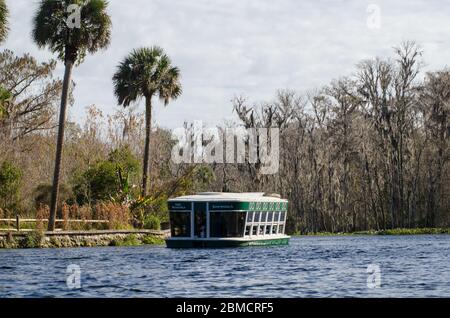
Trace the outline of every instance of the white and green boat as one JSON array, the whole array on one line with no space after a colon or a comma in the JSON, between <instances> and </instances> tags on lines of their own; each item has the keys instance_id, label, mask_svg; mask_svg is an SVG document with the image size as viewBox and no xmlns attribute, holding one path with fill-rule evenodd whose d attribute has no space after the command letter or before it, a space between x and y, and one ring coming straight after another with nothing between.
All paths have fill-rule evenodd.
<instances>
[{"instance_id":1,"label":"white and green boat","mask_svg":"<svg viewBox=\"0 0 450 318\"><path fill-rule=\"evenodd\" d=\"M277 194L253 193L225 193L208 192L170 199L168 203L170 216L171 237L166 240L167 248L227 247L281 245L288 245L290 237L285 234L285 229L288 201L280 198Z\"/></svg>"}]
</instances>

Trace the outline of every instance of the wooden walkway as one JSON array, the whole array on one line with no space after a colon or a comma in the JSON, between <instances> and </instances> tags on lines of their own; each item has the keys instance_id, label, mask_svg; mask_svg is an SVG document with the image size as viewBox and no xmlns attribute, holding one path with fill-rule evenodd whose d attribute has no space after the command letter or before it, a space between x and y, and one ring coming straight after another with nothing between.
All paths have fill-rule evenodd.
<instances>
[{"instance_id":1,"label":"wooden walkway","mask_svg":"<svg viewBox=\"0 0 450 318\"><path fill-rule=\"evenodd\" d=\"M86 236L103 235L126 234L145 234L157 236L162 237L166 237L170 235L170 230L101 230L79 231L66 231L58 230L53 232L42 232L47 236ZM2 229L0 232L0 236L6 236L10 235L17 236L23 236L29 233L31 230L25 231L19 231L19 232L15 229Z\"/></svg>"}]
</instances>

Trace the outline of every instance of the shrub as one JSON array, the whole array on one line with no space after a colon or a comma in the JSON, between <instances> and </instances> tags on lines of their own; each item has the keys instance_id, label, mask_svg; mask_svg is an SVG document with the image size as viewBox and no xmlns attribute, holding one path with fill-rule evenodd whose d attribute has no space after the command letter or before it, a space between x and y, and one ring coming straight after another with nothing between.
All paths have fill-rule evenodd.
<instances>
[{"instance_id":1,"label":"shrub","mask_svg":"<svg viewBox=\"0 0 450 318\"><path fill-rule=\"evenodd\" d=\"M160 225L161 221L160 218L154 215L150 214L151 215L147 215L144 220L144 228L147 229L156 230L160 230Z\"/></svg>"},{"instance_id":2,"label":"shrub","mask_svg":"<svg viewBox=\"0 0 450 318\"><path fill-rule=\"evenodd\" d=\"M87 220L94 219L93 214L92 208L88 206L79 206L76 204L72 205L68 207L69 217L67 218L74 220ZM73 230L88 230L92 229L93 225L89 223L79 222L67 222L68 224L68 229Z\"/></svg>"},{"instance_id":3,"label":"shrub","mask_svg":"<svg viewBox=\"0 0 450 318\"><path fill-rule=\"evenodd\" d=\"M74 190L77 203L81 205L99 201L110 200L111 198L117 190L116 183L116 172L115 165L108 161L102 161L85 171L81 176L79 176L75 182Z\"/></svg>"},{"instance_id":4,"label":"shrub","mask_svg":"<svg viewBox=\"0 0 450 318\"><path fill-rule=\"evenodd\" d=\"M159 237L154 236L150 235L146 235L142 240L143 244L150 245L163 245L165 242L165 240Z\"/></svg>"},{"instance_id":5,"label":"shrub","mask_svg":"<svg viewBox=\"0 0 450 318\"><path fill-rule=\"evenodd\" d=\"M382 235L411 235L430 234L443 234L450 233L450 229L440 228L417 228L407 229L401 228L397 228L395 229L391 229L379 231L377 234Z\"/></svg>"},{"instance_id":6,"label":"shrub","mask_svg":"<svg viewBox=\"0 0 450 318\"><path fill-rule=\"evenodd\" d=\"M130 222L131 218L130 216L130 212L128 207L121 204L118 204L110 202L108 203L103 203L97 204L94 208L95 214L98 219L108 220L109 221L108 225L108 229L113 229L117 230L122 229L128 229L131 227Z\"/></svg>"},{"instance_id":7,"label":"shrub","mask_svg":"<svg viewBox=\"0 0 450 318\"><path fill-rule=\"evenodd\" d=\"M0 166L0 208L4 209L13 210L17 208L20 186L22 175L21 170L17 167L10 161L4 161Z\"/></svg>"},{"instance_id":8,"label":"shrub","mask_svg":"<svg viewBox=\"0 0 450 318\"><path fill-rule=\"evenodd\" d=\"M124 239L116 240L111 241L110 246L136 246L141 245L141 243L139 239L133 234L129 234L131 235L127 235Z\"/></svg>"},{"instance_id":9,"label":"shrub","mask_svg":"<svg viewBox=\"0 0 450 318\"><path fill-rule=\"evenodd\" d=\"M39 248L41 247L44 236L43 232L38 230L39 231L33 231L27 234L20 244L22 248Z\"/></svg>"},{"instance_id":10,"label":"shrub","mask_svg":"<svg viewBox=\"0 0 450 318\"><path fill-rule=\"evenodd\" d=\"M50 205L52 189L52 184L40 184L35 188L34 193L34 199L35 207L38 208L43 205L51 206ZM58 200L58 207L62 207L64 203L68 204L72 204L74 201L74 196L71 188L67 184L62 184L59 189ZM57 212L61 214L61 209Z\"/></svg>"},{"instance_id":11,"label":"shrub","mask_svg":"<svg viewBox=\"0 0 450 318\"><path fill-rule=\"evenodd\" d=\"M85 171L78 174L74 179L74 190L78 204L95 203L113 200L119 202L125 202L130 200L132 186L130 186L130 178L138 173L139 163L127 146L113 151L109 155L108 160L98 161L96 164Z\"/></svg>"}]
</instances>

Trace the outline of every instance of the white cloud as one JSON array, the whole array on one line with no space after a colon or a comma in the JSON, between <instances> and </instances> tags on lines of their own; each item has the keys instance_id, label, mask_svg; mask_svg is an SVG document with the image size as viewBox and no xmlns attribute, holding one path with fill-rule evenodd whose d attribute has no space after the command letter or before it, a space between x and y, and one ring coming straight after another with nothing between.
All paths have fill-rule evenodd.
<instances>
[{"instance_id":1,"label":"white cloud","mask_svg":"<svg viewBox=\"0 0 450 318\"><path fill-rule=\"evenodd\" d=\"M351 0L347 1L247 0L167 0L110 0L109 10L113 20L113 34L111 47L106 51L91 56L74 72L76 105L71 109L71 118L82 120L85 106L97 104L104 113L112 113L117 106L113 94L111 78L119 61L133 48L154 45L162 46L172 58L174 64L180 67L183 75L184 94L179 100L171 104L167 108L157 105L154 118L159 125L173 128L181 125L184 120L201 120L214 124L232 116L230 100L234 95L243 94L256 101L270 99L278 88L306 90L328 83L331 79L352 73L355 65L359 60L379 55L384 56L391 54L391 48L403 40L412 39L421 44L425 51L424 59L427 63L427 69L436 69L446 66L450 49L448 37L450 8L448 1L405 0L401 1L370 1ZM2 46L20 53L29 52L42 61L52 56L47 50L37 50L30 37L32 16L37 7L38 0L6 0L11 12L11 32L7 42ZM379 5L381 12L381 30L367 29L367 6L373 3ZM63 70L60 62L57 72L62 76Z\"/></svg>"}]
</instances>

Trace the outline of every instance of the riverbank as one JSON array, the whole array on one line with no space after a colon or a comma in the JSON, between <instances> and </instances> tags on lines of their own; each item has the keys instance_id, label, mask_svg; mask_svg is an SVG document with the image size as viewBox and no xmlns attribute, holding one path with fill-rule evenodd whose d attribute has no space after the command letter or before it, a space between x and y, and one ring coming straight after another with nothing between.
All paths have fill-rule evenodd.
<instances>
[{"instance_id":1,"label":"riverbank","mask_svg":"<svg viewBox=\"0 0 450 318\"><path fill-rule=\"evenodd\" d=\"M37 231L23 232L12 232L0 233L0 248L59 248L82 247L120 246L158 245L164 244L164 239L169 235L168 231L139 230L133 231L79 231L41 232Z\"/></svg>"},{"instance_id":2,"label":"riverbank","mask_svg":"<svg viewBox=\"0 0 450 318\"><path fill-rule=\"evenodd\" d=\"M351 232L340 232L336 233L328 232L323 232L300 234L295 234L292 236L340 236L363 235L429 235L446 234L450 234L450 228L415 228L411 229L401 228L396 229L376 230L363 231Z\"/></svg>"}]
</instances>

